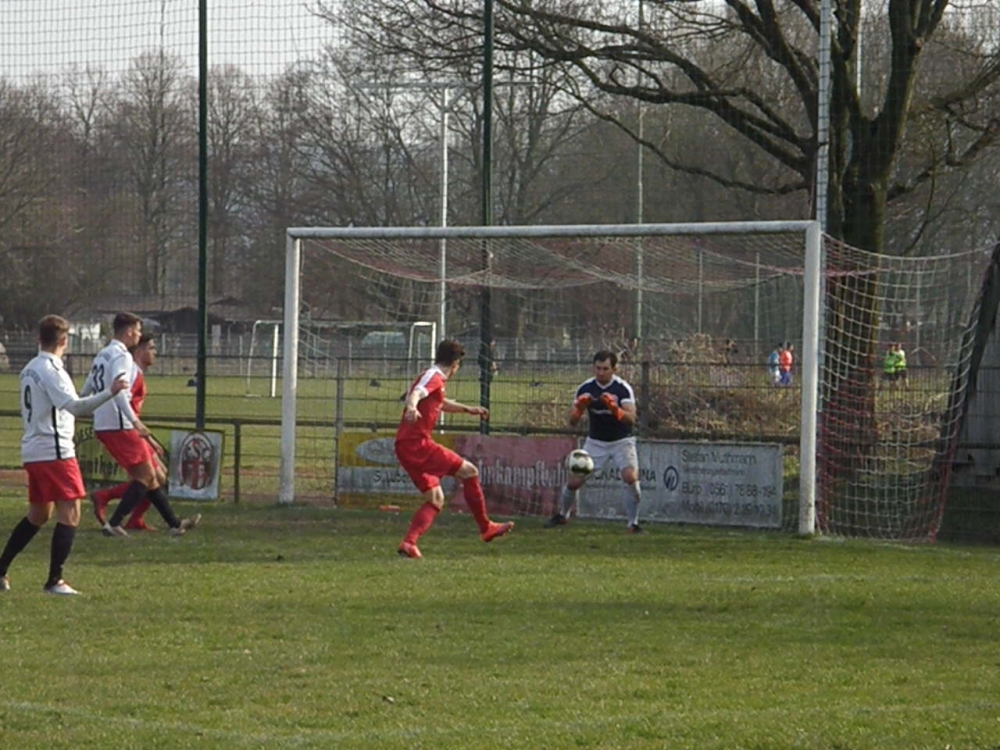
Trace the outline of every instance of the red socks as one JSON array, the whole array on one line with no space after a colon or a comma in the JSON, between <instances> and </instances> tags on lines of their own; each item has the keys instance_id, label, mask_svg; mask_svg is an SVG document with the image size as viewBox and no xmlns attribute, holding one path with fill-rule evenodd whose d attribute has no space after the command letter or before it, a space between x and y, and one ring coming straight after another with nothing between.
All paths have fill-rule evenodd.
<instances>
[{"instance_id":1,"label":"red socks","mask_svg":"<svg viewBox=\"0 0 1000 750\"><path fill-rule=\"evenodd\" d=\"M416 544L417 540L429 529L440 510L430 502L426 502L417 509L412 517L406 534L403 541L412 544Z\"/></svg>"},{"instance_id":2,"label":"red socks","mask_svg":"<svg viewBox=\"0 0 1000 750\"><path fill-rule=\"evenodd\" d=\"M486 508L485 497L478 477L471 477L463 481L463 493L467 504L481 532L484 533L489 529L490 523ZM418 540L430 527L439 512L438 508L430 502L425 502L414 513L403 541L412 544L416 544Z\"/></svg>"},{"instance_id":3,"label":"red socks","mask_svg":"<svg viewBox=\"0 0 1000 750\"><path fill-rule=\"evenodd\" d=\"M463 493L467 504L479 528L481 533L486 532L489 527L490 522L487 513L484 494L477 475L463 480Z\"/></svg>"},{"instance_id":4,"label":"red socks","mask_svg":"<svg viewBox=\"0 0 1000 750\"><path fill-rule=\"evenodd\" d=\"M145 513L151 506L151 502L148 498L144 497L132 512L129 519L128 524L134 524L142 521Z\"/></svg>"},{"instance_id":5,"label":"red socks","mask_svg":"<svg viewBox=\"0 0 1000 750\"><path fill-rule=\"evenodd\" d=\"M93 493L94 498L104 504L108 504L113 500L122 498L129 486L130 482L126 482L115 486L97 491Z\"/></svg>"}]
</instances>

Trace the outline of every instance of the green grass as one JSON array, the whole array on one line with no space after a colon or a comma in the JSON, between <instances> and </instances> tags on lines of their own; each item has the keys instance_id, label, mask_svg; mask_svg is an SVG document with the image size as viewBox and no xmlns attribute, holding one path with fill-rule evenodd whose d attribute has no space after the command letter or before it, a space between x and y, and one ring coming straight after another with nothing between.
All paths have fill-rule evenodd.
<instances>
[{"instance_id":1,"label":"green grass","mask_svg":"<svg viewBox=\"0 0 1000 750\"><path fill-rule=\"evenodd\" d=\"M204 526L181 540L153 534L122 540L106 540L86 521L66 574L85 596L63 600L41 594L50 532L44 531L10 569L14 591L0 596L3 643L0 744L12 748L671 748L1000 748L1000 676L996 632L1000 603L996 577L1000 554L991 549L800 540L786 535L655 526L644 536L629 536L617 525L579 522L552 532L525 518L510 537L483 546L467 516L442 515L422 543L424 561L398 560L393 551L408 519L398 515L308 507L206 506ZM23 512L20 502L0 500L0 535L5 536Z\"/></svg>"}]
</instances>

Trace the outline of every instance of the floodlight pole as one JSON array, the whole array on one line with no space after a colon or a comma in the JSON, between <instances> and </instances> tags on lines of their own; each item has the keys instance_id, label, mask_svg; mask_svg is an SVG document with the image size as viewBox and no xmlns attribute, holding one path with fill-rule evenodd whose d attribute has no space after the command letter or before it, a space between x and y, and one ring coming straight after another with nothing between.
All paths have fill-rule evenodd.
<instances>
[{"instance_id":1,"label":"floodlight pole","mask_svg":"<svg viewBox=\"0 0 1000 750\"><path fill-rule=\"evenodd\" d=\"M637 98L637 137L638 135L636 186L636 224L642 224L644 220L644 110L642 98ZM633 336L637 346L642 341L644 333L643 328L643 296L644 252L641 238L636 249L636 272L637 282L636 287ZM643 0L638 0L638 31L642 33L644 25L644 7ZM641 84L642 78L641 72L637 72L637 86Z\"/></svg>"},{"instance_id":2,"label":"floodlight pole","mask_svg":"<svg viewBox=\"0 0 1000 750\"><path fill-rule=\"evenodd\" d=\"M482 226L488 227L493 225L492 165L492 135L494 24L494 0L484 0L484 49L483 72L483 132L482 155ZM490 404L492 370L491 365L492 346L491 292L488 276L480 291L480 336L478 361L480 372L480 405L488 409ZM482 254L483 267L488 273L491 263L491 250L489 241L484 239ZM483 435L488 433L488 421L480 420L480 431Z\"/></svg>"},{"instance_id":3,"label":"floodlight pole","mask_svg":"<svg viewBox=\"0 0 1000 750\"><path fill-rule=\"evenodd\" d=\"M198 289L196 383L195 423L198 430L203 430L205 425L207 364L207 279L208 191L207 172L208 168L207 125L208 98L207 91L208 68L207 61L207 0L199 0L199 30L198 133L199 186L198 195Z\"/></svg>"},{"instance_id":4,"label":"floodlight pole","mask_svg":"<svg viewBox=\"0 0 1000 750\"><path fill-rule=\"evenodd\" d=\"M829 142L831 83L831 72L832 64L831 57L832 9L831 0L822 0L820 9L819 54L818 104L817 119L817 148L815 170L815 218L819 223L824 232L827 227L829 169Z\"/></svg>"},{"instance_id":5,"label":"floodlight pole","mask_svg":"<svg viewBox=\"0 0 1000 750\"><path fill-rule=\"evenodd\" d=\"M450 105L448 88L443 88L442 93L440 131L441 159L440 178L441 182L440 195L440 225L445 228L448 224L448 174L449 170L448 153L448 126ZM440 247L439 256L439 315L438 328L440 339L446 338L447 260L447 241L444 237L439 240Z\"/></svg>"}]
</instances>

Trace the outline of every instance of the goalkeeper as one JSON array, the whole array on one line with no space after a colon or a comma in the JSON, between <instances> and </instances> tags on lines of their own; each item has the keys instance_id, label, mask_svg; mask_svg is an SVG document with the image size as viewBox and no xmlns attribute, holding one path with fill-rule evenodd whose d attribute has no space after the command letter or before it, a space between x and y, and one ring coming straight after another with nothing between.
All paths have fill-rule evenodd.
<instances>
[{"instance_id":1,"label":"goalkeeper","mask_svg":"<svg viewBox=\"0 0 1000 750\"><path fill-rule=\"evenodd\" d=\"M588 435L582 448L592 456L596 472L612 460L619 470L626 489L626 512L629 533L643 532L639 522L639 508L641 497L636 446L633 430L636 420L636 404L632 387L616 374L618 358L612 351L600 350L593 357L593 377L585 381L578 387L569 419L570 426L576 426L586 414L588 421ZM559 510L544 525L549 528L565 525L578 498L579 490L587 480L587 476L571 475L561 493Z\"/></svg>"}]
</instances>

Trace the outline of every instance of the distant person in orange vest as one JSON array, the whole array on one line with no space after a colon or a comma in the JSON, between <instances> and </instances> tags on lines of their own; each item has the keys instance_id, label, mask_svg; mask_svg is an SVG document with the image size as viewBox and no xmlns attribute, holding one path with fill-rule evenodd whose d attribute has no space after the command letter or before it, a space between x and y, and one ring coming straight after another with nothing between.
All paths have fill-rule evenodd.
<instances>
[{"instance_id":1,"label":"distant person in orange vest","mask_svg":"<svg viewBox=\"0 0 1000 750\"><path fill-rule=\"evenodd\" d=\"M780 377L779 384L782 386L790 386L792 382L793 352L793 345L785 343L779 352L779 363Z\"/></svg>"}]
</instances>

